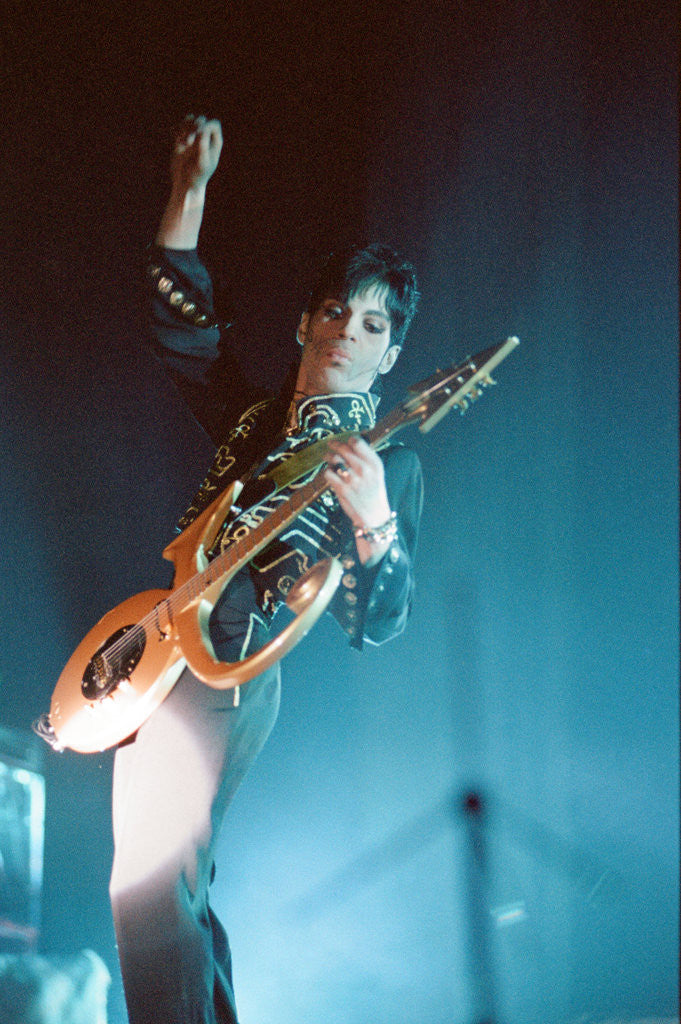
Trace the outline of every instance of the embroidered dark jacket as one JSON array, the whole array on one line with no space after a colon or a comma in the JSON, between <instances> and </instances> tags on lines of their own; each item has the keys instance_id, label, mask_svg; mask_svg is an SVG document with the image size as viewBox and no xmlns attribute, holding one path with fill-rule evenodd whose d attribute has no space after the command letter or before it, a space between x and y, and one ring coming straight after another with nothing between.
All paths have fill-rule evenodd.
<instances>
[{"instance_id":1,"label":"embroidered dark jacket","mask_svg":"<svg viewBox=\"0 0 681 1024\"><path fill-rule=\"evenodd\" d=\"M216 457L197 495L178 525L182 530L230 483L248 473L258 474L274 458L286 457L292 448L343 429L363 429L373 424L377 399L367 394L319 396L305 399L298 406L299 429L292 434L283 432L289 405L285 390L276 396L247 382L229 350L223 347L213 308L211 280L195 251L151 249L148 271L151 299L150 329L155 351L197 419L217 446ZM358 560L351 524L329 491L249 565L260 612L270 618L295 579L318 559L333 553L341 558L345 573L329 608L355 647L361 648L363 640L378 644L402 632L411 606L414 584L412 565L422 504L422 478L419 460L413 451L398 444L381 451L389 500L398 517L399 534L379 564L366 570ZM237 530L248 528L249 516L265 514L270 507L257 505L227 529L225 540Z\"/></svg>"}]
</instances>

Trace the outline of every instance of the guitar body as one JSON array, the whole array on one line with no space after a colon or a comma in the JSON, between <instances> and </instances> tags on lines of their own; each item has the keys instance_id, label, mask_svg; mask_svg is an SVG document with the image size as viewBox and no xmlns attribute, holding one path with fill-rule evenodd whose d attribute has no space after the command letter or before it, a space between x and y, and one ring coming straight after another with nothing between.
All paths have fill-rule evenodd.
<instances>
[{"instance_id":1,"label":"guitar body","mask_svg":"<svg viewBox=\"0 0 681 1024\"><path fill-rule=\"evenodd\" d=\"M62 671L54 691L48 718L54 746L88 754L120 743L135 732L166 697L187 665L199 679L215 689L230 689L247 682L281 659L309 630L330 602L343 572L339 560L329 557L316 564L293 585L286 602L296 616L275 638L241 661L226 664L215 657L208 631L209 617L219 596L236 573L248 562L257 548L248 547L248 554L236 559L227 571L217 572L213 583L192 586L209 564L203 551L210 547L241 486L237 481L164 550L164 556L175 564L174 589L143 592L127 600L105 615L82 641Z\"/></svg>"},{"instance_id":2,"label":"guitar body","mask_svg":"<svg viewBox=\"0 0 681 1024\"><path fill-rule=\"evenodd\" d=\"M204 606L197 600L184 609L174 624L168 613L168 602L173 590L155 590L141 593L128 599L106 614L90 631L76 649L60 675L52 697L49 720L57 745L85 753L100 751L116 744L134 733L167 696L187 664L183 653L181 636L186 635L189 650L201 649L194 659L200 667L204 660L213 667L219 664L203 646L199 617L206 608L207 593L202 595ZM174 590L192 576L205 560L202 547L212 542L237 493L238 483L228 488L196 521L167 547L163 555L175 564ZM223 576L214 596L215 601L230 578ZM126 642L135 626L138 634L137 639ZM111 662L116 662L110 679ZM222 665L223 675L230 666Z\"/></svg>"},{"instance_id":3,"label":"guitar body","mask_svg":"<svg viewBox=\"0 0 681 1024\"><path fill-rule=\"evenodd\" d=\"M107 695L87 697L83 690L83 681L92 674L93 662L100 650L113 642L121 633L151 614L156 606L168 597L168 591L157 590L144 592L130 598L106 614L90 631L76 649L61 673L52 697L49 720L59 747L67 747L82 753L96 752L117 744L137 730L169 693L186 664L175 638L155 630L146 634L143 643L135 645L132 656L135 666Z\"/></svg>"}]
</instances>

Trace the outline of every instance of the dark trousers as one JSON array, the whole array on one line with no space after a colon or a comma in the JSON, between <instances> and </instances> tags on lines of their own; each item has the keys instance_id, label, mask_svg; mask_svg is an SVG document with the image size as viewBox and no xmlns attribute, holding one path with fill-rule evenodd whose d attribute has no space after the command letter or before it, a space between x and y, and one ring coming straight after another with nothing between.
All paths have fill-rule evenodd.
<instances>
[{"instance_id":1,"label":"dark trousers","mask_svg":"<svg viewBox=\"0 0 681 1024\"><path fill-rule=\"evenodd\" d=\"M131 741L121 746L115 755L113 803L115 851L110 890L117 941L130 1024L237 1024L232 982L230 953L226 934L209 906L208 891L214 868L214 848L224 815L237 787L264 744L276 720L280 691L279 666L241 687L239 705L233 707L233 692L210 689L186 670L162 705L156 710Z\"/></svg>"}]
</instances>

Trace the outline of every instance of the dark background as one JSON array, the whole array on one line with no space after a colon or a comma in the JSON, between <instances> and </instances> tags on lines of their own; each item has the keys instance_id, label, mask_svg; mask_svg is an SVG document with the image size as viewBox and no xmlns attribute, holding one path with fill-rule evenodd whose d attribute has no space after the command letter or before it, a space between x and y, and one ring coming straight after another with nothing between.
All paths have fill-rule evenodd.
<instances>
[{"instance_id":1,"label":"dark background","mask_svg":"<svg viewBox=\"0 0 681 1024\"><path fill-rule=\"evenodd\" d=\"M221 278L225 316L235 310L250 339L253 372L268 383L295 354L294 330L317 258L349 238L381 238L405 250L421 269L422 308L384 398L386 409L433 369L517 333L522 346L497 370L499 385L462 419L450 417L427 436L406 435L422 456L427 485L415 611L405 635L382 650L349 653L334 623L323 621L285 664L284 706L277 728L235 802L225 827L213 902L231 933L242 1024L467 1024L490 1012L501 1022L547 1024L675 1013L677 969L677 373L676 8L672 3L352 3L301 7L268 3L61 3L12 0L3 33L0 157L2 457L0 708L4 725L23 732L47 705L60 668L93 621L128 594L167 582L160 554L211 455L207 442L140 345L139 286L143 256L165 201L171 126L188 111L222 119L227 146L209 195L202 250ZM47 798L41 951L58 954L91 945L116 970L108 906L110 753L89 757L45 751ZM462 794L473 789L485 797L486 882L476 887ZM112 994L112 1024L125 1020L118 980Z\"/></svg>"}]
</instances>

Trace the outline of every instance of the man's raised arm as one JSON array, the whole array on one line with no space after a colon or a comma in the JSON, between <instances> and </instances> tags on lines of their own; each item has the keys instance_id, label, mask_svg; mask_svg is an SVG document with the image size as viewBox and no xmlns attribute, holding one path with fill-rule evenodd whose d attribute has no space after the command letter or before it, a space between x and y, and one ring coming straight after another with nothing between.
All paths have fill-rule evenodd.
<instances>
[{"instance_id":1,"label":"man's raised arm","mask_svg":"<svg viewBox=\"0 0 681 1024\"><path fill-rule=\"evenodd\" d=\"M150 247L147 279L149 300L147 325L152 348L201 425L217 444L223 439L225 409L231 405L231 395L244 391L242 374L226 347L220 351L220 326L214 310L211 278L196 251L204 210L206 186L217 167L222 147L222 133L219 121L188 115L176 133L171 162L171 192L160 223L154 246Z\"/></svg>"},{"instance_id":2,"label":"man's raised arm","mask_svg":"<svg viewBox=\"0 0 681 1024\"><path fill-rule=\"evenodd\" d=\"M176 135L171 162L171 193L160 223L156 239L156 245L166 248L180 250L191 250L196 248L204 211L206 186L217 167L223 143L220 121L188 115L182 123Z\"/></svg>"}]
</instances>

